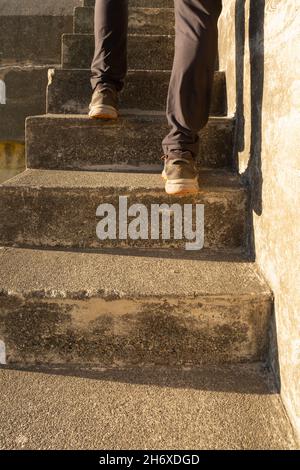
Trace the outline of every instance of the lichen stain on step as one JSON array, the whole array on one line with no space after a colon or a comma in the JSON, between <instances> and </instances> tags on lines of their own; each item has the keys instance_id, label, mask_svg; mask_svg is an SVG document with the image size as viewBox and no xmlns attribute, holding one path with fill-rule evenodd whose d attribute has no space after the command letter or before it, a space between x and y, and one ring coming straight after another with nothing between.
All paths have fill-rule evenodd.
<instances>
[{"instance_id":1,"label":"lichen stain on step","mask_svg":"<svg viewBox=\"0 0 300 470\"><path fill-rule=\"evenodd\" d=\"M25 170L25 147L23 143L15 142L10 142L2 141L0 144L0 183L1 183L18 174Z\"/></svg>"},{"instance_id":2,"label":"lichen stain on step","mask_svg":"<svg viewBox=\"0 0 300 470\"><path fill-rule=\"evenodd\" d=\"M217 363L259 359L264 352L265 344L263 339L268 315L262 315L258 321L254 313L259 309L266 312L266 300L242 299L230 300L226 299L190 298L183 300L174 298L116 299L95 298L84 300L62 299L33 299L9 298L2 296L0 336L7 344L7 363L37 364L42 363L60 364L64 363L83 364L121 365L148 364L175 365L205 364L212 360Z\"/></svg>"}]
</instances>

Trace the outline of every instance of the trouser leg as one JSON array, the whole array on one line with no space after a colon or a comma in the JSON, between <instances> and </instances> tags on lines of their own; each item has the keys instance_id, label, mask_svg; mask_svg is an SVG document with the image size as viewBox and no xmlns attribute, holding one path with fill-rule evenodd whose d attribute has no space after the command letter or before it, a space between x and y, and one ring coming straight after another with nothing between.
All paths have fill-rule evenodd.
<instances>
[{"instance_id":1,"label":"trouser leg","mask_svg":"<svg viewBox=\"0 0 300 470\"><path fill-rule=\"evenodd\" d=\"M91 68L92 72L91 84L93 89L100 83L107 84L114 86L118 92L123 88L125 78L127 70L127 41L128 19L128 0L96 0L95 7L95 52Z\"/></svg>"},{"instance_id":2,"label":"trouser leg","mask_svg":"<svg viewBox=\"0 0 300 470\"><path fill-rule=\"evenodd\" d=\"M167 101L167 117L170 131L162 143L165 154L173 150L190 150L195 157L199 151L198 131L205 126L208 120L211 95L217 51L218 35L217 23L222 7L222 0L175 0L175 54Z\"/></svg>"}]
</instances>

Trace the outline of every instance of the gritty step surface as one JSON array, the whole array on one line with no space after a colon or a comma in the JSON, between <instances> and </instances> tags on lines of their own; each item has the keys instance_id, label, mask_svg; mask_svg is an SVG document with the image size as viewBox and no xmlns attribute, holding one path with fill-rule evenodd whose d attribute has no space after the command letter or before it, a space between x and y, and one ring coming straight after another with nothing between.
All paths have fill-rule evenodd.
<instances>
[{"instance_id":1,"label":"gritty step surface","mask_svg":"<svg viewBox=\"0 0 300 470\"><path fill-rule=\"evenodd\" d=\"M218 257L205 256L201 262L197 259L179 259L171 255L163 257L157 252L150 257L137 252L133 255L108 253L92 253L38 250L32 250L1 247L0 252L0 275L2 291L26 297L40 294L46 297L56 295L61 298L68 296L72 298L87 298L96 296L100 294L107 299L174 296L179 298L185 296L192 297L196 295L223 297L255 298L257 296L263 298L270 298L270 290L254 264L243 260L239 257L231 259L225 256L218 261Z\"/></svg>"},{"instance_id":2,"label":"gritty step surface","mask_svg":"<svg viewBox=\"0 0 300 470\"><path fill-rule=\"evenodd\" d=\"M131 33L158 34L174 34L174 9L170 8L153 8L129 7L129 13L128 30ZM94 8L88 7L76 7L74 14L74 33L94 34Z\"/></svg>"},{"instance_id":3,"label":"gritty step surface","mask_svg":"<svg viewBox=\"0 0 300 470\"><path fill-rule=\"evenodd\" d=\"M57 68L49 71L49 81L47 93L47 113L58 114L87 114L89 105L91 98L90 70L70 69L63 69ZM170 76L170 71L130 70L127 75L125 86L122 92L119 96L119 104L121 109L160 110L165 110ZM224 72L215 72L214 82L210 112L211 115L218 116L226 115L227 108L226 99L226 85Z\"/></svg>"},{"instance_id":4,"label":"gritty step surface","mask_svg":"<svg viewBox=\"0 0 300 470\"><path fill-rule=\"evenodd\" d=\"M130 69L159 70L170 70L172 67L174 51L174 37L169 35L152 35L128 34L128 65ZM94 35L88 34L64 34L62 37L62 66L65 68L89 68L91 64L94 53Z\"/></svg>"},{"instance_id":5,"label":"gritty step surface","mask_svg":"<svg viewBox=\"0 0 300 470\"><path fill-rule=\"evenodd\" d=\"M298 449L279 396L274 390L269 378L259 365L247 366L196 368L185 370L159 368L155 369L95 370L49 370L33 371L0 369L0 384L2 405L0 411L1 426L0 445L2 449L95 449L99 450L166 449L237 449Z\"/></svg>"},{"instance_id":6,"label":"gritty step surface","mask_svg":"<svg viewBox=\"0 0 300 470\"><path fill-rule=\"evenodd\" d=\"M152 364L169 366L174 365L209 364L257 361L265 358L268 326L270 320L272 301L270 291L254 265L239 259L233 261L204 258L199 260L162 257L157 253L150 256L140 253L82 253L2 248L0 259L1 296L0 319L0 339L5 343L7 364L90 364L112 366Z\"/></svg>"},{"instance_id":7,"label":"gritty step surface","mask_svg":"<svg viewBox=\"0 0 300 470\"><path fill-rule=\"evenodd\" d=\"M107 120L93 120L84 115L48 115L31 117L26 120L26 148L27 164L29 168L34 168L75 170L112 169L117 165L137 168L146 165L160 165L160 158L162 154L162 140L169 131L164 113L158 112L142 112L135 110L130 111L123 111L121 116L117 121ZM200 147L197 159L199 167L226 168L232 168L233 138L234 120L230 118L218 117L210 119L207 125L200 133Z\"/></svg>"},{"instance_id":8,"label":"gritty step surface","mask_svg":"<svg viewBox=\"0 0 300 470\"><path fill-rule=\"evenodd\" d=\"M188 237L176 238L172 229L169 238L162 237L162 224L160 224L160 235L156 237L150 235L155 223L150 217L153 205L167 204L171 206L176 203L183 215L184 204L190 204L195 211L196 204L203 204L205 216L204 227L204 248L217 251L226 249L242 252L245 247L247 193L241 182L239 177L226 172L216 172L204 171L200 173L200 190L197 194L184 197L171 197L165 193L163 180L159 174L136 173L56 171L47 170L28 170L0 186L0 196L3 202L0 212L0 239L3 244L17 244L22 246L80 248L128 247L172 249L184 249ZM117 213L124 210L119 207L119 196L126 196L128 209L134 204L143 204L148 220L142 223L143 237L128 236L124 238L118 235L119 226ZM96 228L101 219L96 213L97 209L101 204L111 204L116 212L116 236L103 239L97 237ZM173 226L172 207L169 213ZM133 219L129 217L128 224Z\"/></svg>"}]
</instances>

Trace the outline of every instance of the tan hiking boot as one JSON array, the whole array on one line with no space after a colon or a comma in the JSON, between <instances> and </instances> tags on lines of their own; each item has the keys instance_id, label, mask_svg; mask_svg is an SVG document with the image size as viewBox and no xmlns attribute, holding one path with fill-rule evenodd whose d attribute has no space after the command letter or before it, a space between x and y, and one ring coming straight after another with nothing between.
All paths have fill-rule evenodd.
<instances>
[{"instance_id":1,"label":"tan hiking boot","mask_svg":"<svg viewBox=\"0 0 300 470\"><path fill-rule=\"evenodd\" d=\"M98 85L95 90L93 94L91 102L89 106L89 117L96 119L118 119L118 99L117 92L112 88L106 85Z\"/></svg>"},{"instance_id":2,"label":"tan hiking boot","mask_svg":"<svg viewBox=\"0 0 300 470\"><path fill-rule=\"evenodd\" d=\"M199 190L198 177L198 173L195 160L190 151L173 151L163 157L164 161L164 169L162 175L166 182L165 187L166 193L172 195L182 195L192 193L197 193Z\"/></svg>"}]
</instances>

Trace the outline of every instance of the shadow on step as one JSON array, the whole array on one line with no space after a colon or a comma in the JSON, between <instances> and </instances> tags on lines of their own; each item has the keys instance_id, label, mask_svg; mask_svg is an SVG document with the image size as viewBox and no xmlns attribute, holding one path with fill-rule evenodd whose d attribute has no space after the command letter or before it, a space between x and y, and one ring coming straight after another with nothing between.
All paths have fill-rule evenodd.
<instances>
[{"instance_id":1,"label":"shadow on step","mask_svg":"<svg viewBox=\"0 0 300 470\"><path fill-rule=\"evenodd\" d=\"M112 255L119 256L148 257L162 259L198 260L216 262L232 262L239 263L252 262L249 256L246 252L239 250L233 250L231 251L227 250L213 251L210 249L203 249L199 251L187 251L183 249L174 249L166 248L168 249L124 248L113 248L97 249L89 248L87 249L83 248L75 249L71 248L49 247L44 248L42 247L38 247L38 251L49 251L75 253L90 253ZM18 244L18 248L28 250L37 249L37 247ZM10 247L10 245L2 245L3 246Z\"/></svg>"},{"instance_id":2,"label":"shadow on step","mask_svg":"<svg viewBox=\"0 0 300 470\"><path fill-rule=\"evenodd\" d=\"M262 116L264 93L264 67L265 57L264 34L265 8L265 0L250 0L249 5L249 12L245 0L236 0L235 9L236 75L236 117L234 155L235 164L237 168L246 168L242 175L248 186L250 195L248 245L252 260L255 261L256 256L254 226L253 217L262 215L262 190L263 186L262 163L261 155L262 151L263 121ZM250 76L246 77L245 53L247 41L249 45ZM248 113L249 117L244 115L248 105L245 101L248 92L245 86L250 78L250 100ZM247 126L250 130L249 153L247 148L248 144L245 130ZM248 39L246 39L246 31L248 31ZM245 159L247 154L247 162Z\"/></svg>"},{"instance_id":3,"label":"shadow on step","mask_svg":"<svg viewBox=\"0 0 300 470\"><path fill-rule=\"evenodd\" d=\"M165 387L179 389L189 389L244 394L270 395L277 392L270 374L264 365L260 363L253 364L226 364L179 368L169 367L146 367L116 368L112 369L106 368L77 367L73 366L66 367L62 366L15 368L10 367L10 370L17 370L26 372L69 377L76 379L85 379L98 381L152 386L157 387Z\"/></svg>"}]
</instances>

